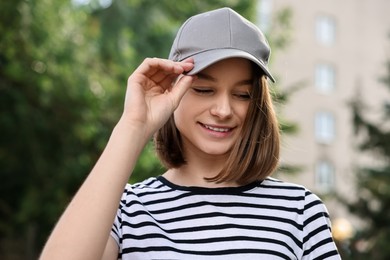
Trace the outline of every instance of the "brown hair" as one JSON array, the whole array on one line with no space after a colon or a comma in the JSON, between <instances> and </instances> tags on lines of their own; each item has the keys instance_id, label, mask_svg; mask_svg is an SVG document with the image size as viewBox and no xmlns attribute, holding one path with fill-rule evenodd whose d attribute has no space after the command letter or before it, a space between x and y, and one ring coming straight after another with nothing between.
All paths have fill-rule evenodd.
<instances>
[{"instance_id":1,"label":"brown hair","mask_svg":"<svg viewBox=\"0 0 390 260\"><path fill-rule=\"evenodd\" d=\"M273 106L268 84L265 76L260 74L259 69L254 69L254 80L251 92L251 100L238 142L233 146L226 164L219 174L211 178L205 178L211 182L228 182L232 181L242 185L248 184L252 182L262 180L273 173L277 167L279 161L280 139L279 127L276 115ZM172 115L166 124L155 134L154 138L155 148L158 156L165 167L170 168L178 168L186 163L183 153L182 144L180 133L177 129Z\"/></svg>"}]
</instances>

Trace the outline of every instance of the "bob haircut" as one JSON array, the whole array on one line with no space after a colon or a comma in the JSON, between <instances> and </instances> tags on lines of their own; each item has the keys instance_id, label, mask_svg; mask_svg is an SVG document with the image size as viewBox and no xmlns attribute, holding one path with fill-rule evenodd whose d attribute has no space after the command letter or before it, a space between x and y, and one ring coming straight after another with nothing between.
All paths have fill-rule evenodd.
<instances>
[{"instance_id":1,"label":"bob haircut","mask_svg":"<svg viewBox=\"0 0 390 260\"><path fill-rule=\"evenodd\" d=\"M260 70L257 65L252 64L253 76L253 84L250 95L251 99L242 130L236 143L232 148L228 159L224 167L216 176L209 178L205 178L207 181L220 183L223 182L235 182L241 185L249 184L255 181L260 181L271 175L277 167L279 162L280 144L280 135L278 122L272 102L272 99L266 77ZM186 163L185 156L183 152L181 137L180 133L175 125L173 115L172 115L164 126L155 133L154 138L154 143L157 154L163 165L167 168L178 168Z\"/></svg>"}]
</instances>

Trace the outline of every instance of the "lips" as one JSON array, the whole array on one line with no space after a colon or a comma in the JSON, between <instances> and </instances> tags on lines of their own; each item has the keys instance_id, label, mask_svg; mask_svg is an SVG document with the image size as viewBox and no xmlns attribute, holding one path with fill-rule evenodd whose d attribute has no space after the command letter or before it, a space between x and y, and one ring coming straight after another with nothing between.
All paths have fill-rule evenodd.
<instances>
[{"instance_id":1,"label":"lips","mask_svg":"<svg viewBox=\"0 0 390 260\"><path fill-rule=\"evenodd\" d=\"M226 127L214 126L203 124L201 125L207 129L217 132L224 133L230 132L233 129L229 127Z\"/></svg>"}]
</instances>

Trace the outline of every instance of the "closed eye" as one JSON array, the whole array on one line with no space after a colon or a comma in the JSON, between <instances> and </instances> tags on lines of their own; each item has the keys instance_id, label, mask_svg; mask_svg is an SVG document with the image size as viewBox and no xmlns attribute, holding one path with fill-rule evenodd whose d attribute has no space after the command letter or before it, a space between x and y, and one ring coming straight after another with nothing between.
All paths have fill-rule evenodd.
<instances>
[{"instance_id":1,"label":"closed eye","mask_svg":"<svg viewBox=\"0 0 390 260\"><path fill-rule=\"evenodd\" d=\"M234 96L241 100L250 100L251 98L250 94L247 92L243 93L238 93L234 94Z\"/></svg>"},{"instance_id":2,"label":"closed eye","mask_svg":"<svg viewBox=\"0 0 390 260\"><path fill-rule=\"evenodd\" d=\"M208 95L213 93L213 90L208 88L201 88L193 87L192 90L198 94L203 95Z\"/></svg>"}]
</instances>

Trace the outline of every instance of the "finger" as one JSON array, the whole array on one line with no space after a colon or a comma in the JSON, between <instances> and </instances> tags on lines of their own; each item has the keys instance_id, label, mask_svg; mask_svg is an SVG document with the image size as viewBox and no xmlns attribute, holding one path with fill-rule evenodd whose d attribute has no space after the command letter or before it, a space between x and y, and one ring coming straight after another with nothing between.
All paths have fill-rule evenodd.
<instances>
[{"instance_id":1,"label":"finger","mask_svg":"<svg viewBox=\"0 0 390 260\"><path fill-rule=\"evenodd\" d=\"M179 76L178 75L178 74L173 73L169 73L165 71L159 71L149 78L157 84L161 84L168 79L173 79Z\"/></svg>"},{"instance_id":2,"label":"finger","mask_svg":"<svg viewBox=\"0 0 390 260\"><path fill-rule=\"evenodd\" d=\"M160 69L155 72L156 73L152 75L148 78L151 80L157 85L159 85L165 89L171 88L172 84L179 75L179 74L175 73L175 71L168 71ZM184 72L187 70L191 70L193 66L192 59L188 59L188 60L181 62L172 62L173 66L177 65L181 66L181 69L176 72ZM151 75L152 71L150 71Z\"/></svg>"},{"instance_id":3,"label":"finger","mask_svg":"<svg viewBox=\"0 0 390 260\"><path fill-rule=\"evenodd\" d=\"M171 75L166 75L166 77L159 82L158 83L162 88L167 89L171 89L173 84L176 80L178 76L179 75L173 74L169 74Z\"/></svg>"},{"instance_id":4,"label":"finger","mask_svg":"<svg viewBox=\"0 0 390 260\"><path fill-rule=\"evenodd\" d=\"M155 74L158 70L161 70L161 63L158 59L154 58L146 58L137 68L134 72L135 73L139 73L144 75L148 77Z\"/></svg>"},{"instance_id":5,"label":"finger","mask_svg":"<svg viewBox=\"0 0 390 260\"><path fill-rule=\"evenodd\" d=\"M146 58L141 65L137 68L135 72L144 74L148 77L152 77L159 73L172 74L170 73L177 74L177 75L181 74L185 71L192 69L193 65L193 61L192 63L190 58L184 62L175 62L170 60L155 58Z\"/></svg>"},{"instance_id":6,"label":"finger","mask_svg":"<svg viewBox=\"0 0 390 260\"><path fill-rule=\"evenodd\" d=\"M188 58L184 60L181 62L181 66L182 65L185 72L187 72L191 70L192 68L193 70L194 64L194 59L192 58Z\"/></svg>"},{"instance_id":7,"label":"finger","mask_svg":"<svg viewBox=\"0 0 390 260\"><path fill-rule=\"evenodd\" d=\"M176 75L177 76L192 69L194 65L193 60L194 59L190 58L180 62L175 62L168 60L158 60L164 63L156 64L159 66L155 73L153 74L152 75L153 71L150 71L150 78L156 82L162 81L164 78L172 74ZM160 66L161 65L167 65L165 66ZM168 63L171 62L171 64ZM169 62L167 63L164 62Z\"/></svg>"},{"instance_id":8,"label":"finger","mask_svg":"<svg viewBox=\"0 0 390 260\"><path fill-rule=\"evenodd\" d=\"M181 66L182 70L180 68L181 73L180 74L174 73L167 75L169 77L174 76L176 78L180 75L193 69L194 65L193 60L194 59L190 58L180 62L175 62L175 65Z\"/></svg>"},{"instance_id":9,"label":"finger","mask_svg":"<svg viewBox=\"0 0 390 260\"><path fill-rule=\"evenodd\" d=\"M151 77L157 73L163 71L169 74L170 73L174 73L181 74L183 69L172 61L155 58L146 58L142 63L137 69L136 72L141 73L148 77Z\"/></svg>"},{"instance_id":10,"label":"finger","mask_svg":"<svg viewBox=\"0 0 390 260\"><path fill-rule=\"evenodd\" d=\"M173 97L173 103L176 110L176 108L180 102L180 101L184 95L190 87L194 81L196 77L197 76L189 76L185 75L181 77L180 78L173 88L171 92Z\"/></svg>"},{"instance_id":11,"label":"finger","mask_svg":"<svg viewBox=\"0 0 390 260\"><path fill-rule=\"evenodd\" d=\"M194 64L194 60L191 56L190 58L187 58L181 62L185 63L190 63Z\"/></svg>"}]
</instances>

